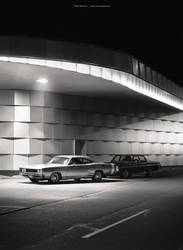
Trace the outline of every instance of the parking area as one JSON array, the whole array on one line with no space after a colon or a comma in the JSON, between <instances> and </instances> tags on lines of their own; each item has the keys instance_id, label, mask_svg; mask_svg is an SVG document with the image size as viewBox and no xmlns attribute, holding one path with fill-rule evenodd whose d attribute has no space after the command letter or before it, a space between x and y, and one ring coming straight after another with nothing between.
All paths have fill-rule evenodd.
<instances>
[{"instance_id":1,"label":"parking area","mask_svg":"<svg viewBox=\"0 0 183 250\"><path fill-rule=\"evenodd\" d=\"M78 182L70 180L60 182L59 184L48 184L48 182L32 183L24 177L16 176L0 179L0 234L2 238L0 245L0 249L60 249L60 245L67 249L103 249L104 245L106 249L177 249L183 245L181 233L183 229L181 223L183 204L182 200L183 174L182 169L173 169L173 170L159 172L152 178L145 178L141 175L126 180L118 178L105 178L101 183L95 183L88 179Z\"/></svg>"}]
</instances>

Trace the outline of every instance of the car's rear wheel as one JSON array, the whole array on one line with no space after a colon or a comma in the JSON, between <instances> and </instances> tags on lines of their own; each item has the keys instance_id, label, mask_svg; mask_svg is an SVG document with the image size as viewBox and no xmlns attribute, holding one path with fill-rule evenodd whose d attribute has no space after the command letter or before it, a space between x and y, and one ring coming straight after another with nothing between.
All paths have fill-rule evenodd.
<instances>
[{"instance_id":1,"label":"car's rear wheel","mask_svg":"<svg viewBox=\"0 0 183 250\"><path fill-rule=\"evenodd\" d=\"M61 178L61 176L57 173L52 173L50 177L49 182L53 184L59 183L59 182Z\"/></svg>"},{"instance_id":2,"label":"car's rear wheel","mask_svg":"<svg viewBox=\"0 0 183 250\"><path fill-rule=\"evenodd\" d=\"M40 182L39 181L39 180L33 178L29 178L31 182L36 183Z\"/></svg>"},{"instance_id":3,"label":"car's rear wheel","mask_svg":"<svg viewBox=\"0 0 183 250\"><path fill-rule=\"evenodd\" d=\"M148 170L145 175L147 177L152 177L152 170Z\"/></svg>"},{"instance_id":4,"label":"car's rear wheel","mask_svg":"<svg viewBox=\"0 0 183 250\"><path fill-rule=\"evenodd\" d=\"M103 175L101 171L96 171L92 179L93 181L98 182L102 181L102 179Z\"/></svg>"},{"instance_id":5,"label":"car's rear wheel","mask_svg":"<svg viewBox=\"0 0 183 250\"><path fill-rule=\"evenodd\" d=\"M120 175L120 177L125 179L130 178L130 174L128 170L123 170Z\"/></svg>"}]
</instances>

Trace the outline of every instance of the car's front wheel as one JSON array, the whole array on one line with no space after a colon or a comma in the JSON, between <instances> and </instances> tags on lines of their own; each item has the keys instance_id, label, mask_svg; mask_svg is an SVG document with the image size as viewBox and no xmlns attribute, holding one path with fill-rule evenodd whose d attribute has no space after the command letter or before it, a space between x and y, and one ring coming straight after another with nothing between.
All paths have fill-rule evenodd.
<instances>
[{"instance_id":1,"label":"car's front wheel","mask_svg":"<svg viewBox=\"0 0 183 250\"><path fill-rule=\"evenodd\" d=\"M98 182L102 181L102 178L103 176L101 171L96 171L92 179L93 181Z\"/></svg>"},{"instance_id":2,"label":"car's front wheel","mask_svg":"<svg viewBox=\"0 0 183 250\"><path fill-rule=\"evenodd\" d=\"M29 178L31 182L36 183L40 182L39 181L39 180L33 178Z\"/></svg>"},{"instance_id":3,"label":"car's front wheel","mask_svg":"<svg viewBox=\"0 0 183 250\"><path fill-rule=\"evenodd\" d=\"M52 173L50 176L49 183L50 183L54 184L59 183L59 182L61 178L59 174L57 173Z\"/></svg>"}]
</instances>

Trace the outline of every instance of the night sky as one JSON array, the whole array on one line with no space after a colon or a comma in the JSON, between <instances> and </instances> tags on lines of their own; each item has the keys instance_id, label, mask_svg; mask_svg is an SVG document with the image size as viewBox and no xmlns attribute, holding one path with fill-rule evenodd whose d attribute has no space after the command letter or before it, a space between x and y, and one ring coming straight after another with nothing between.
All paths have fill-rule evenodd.
<instances>
[{"instance_id":1,"label":"night sky","mask_svg":"<svg viewBox=\"0 0 183 250\"><path fill-rule=\"evenodd\" d=\"M183 86L183 69L182 65L183 47L183 13L181 5L178 1L164 2L159 3L155 1L148 0L144 2L136 1L121 1L121 5L114 0L112 1L105 0L91 1L78 0L68 1L60 1L60 4L52 1L44 2L38 5L37 1L25 1L19 5L10 3L6 6L1 8L1 13L0 20L1 26L0 33L3 35L18 35L47 38L60 40L87 43L99 45L105 47L123 51L131 54L138 58L151 67L163 74L173 81Z\"/></svg>"}]
</instances>

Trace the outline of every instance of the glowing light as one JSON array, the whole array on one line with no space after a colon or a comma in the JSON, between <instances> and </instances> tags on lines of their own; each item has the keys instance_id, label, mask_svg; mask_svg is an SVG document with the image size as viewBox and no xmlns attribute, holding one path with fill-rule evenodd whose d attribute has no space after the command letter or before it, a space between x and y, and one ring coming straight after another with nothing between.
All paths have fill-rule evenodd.
<instances>
[{"instance_id":1,"label":"glowing light","mask_svg":"<svg viewBox=\"0 0 183 250\"><path fill-rule=\"evenodd\" d=\"M46 59L45 66L55 68L62 68L62 62L59 61L47 60Z\"/></svg>"},{"instance_id":2,"label":"glowing light","mask_svg":"<svg viewBox=\"0 0 183 250\"><path fill-rule=\"evenodd\" d=\"M45 66L46 65L46 61L44 60L38 59L34 59L28 58L27 61L28 64L36 65L41 66Z\"/></svg>"},{"instance_id":3,"label":"glowing light","mask_svg":"<svg viewBox=\"0 0 183 250\"><path fill-rule=\"evenodd\" d=\"M45 84L49 81L45 78L39 78L41 79L37 79L36 82L43 84Z\"/></svg>"},{"instance_id":4,"label":"glowing light","mask_svg":"<svg viewBox=\"0 0 183 250\"><path fill-rule=\"evenodd\" d=\"M98 66L92 66L94 65L90 66L90 73L92 76L101 77L102 75L102 68Z\"/></svg>"},{"instance_id":5,"label":"glowing light","mask_svg":"<svg viewBox=\"0 0 183 250\"><path fill-rule=\"evenodd\" d=\"M135 91L139 93L169 105L181 110L183 110L183 101L181 98L174 96L174 95L151 84L129 73L108 68L91 65L70 62L60 61L47 60L31 58L14 57L0 56L0 61L4 62L19 63L43 66L67 70L71 71L90 75L102 78L106 80L112 81ZM36 82L43 84L47 84L48 80L44 78L36 79Z\"/></svg>"},{"instance_id":6,"label":"glowing light","mask_svg":"<svg viewBox=\"0 0 183 250\"><path fill-rule=\"evenodd\" d=\"M68 70L71 71L76 71L76 67L77 67L76 63L64 62L62 64L62 69Z\"/></svg>"},{"instance_id":7,"label":"glowing light","mask_svg":"<svg viewBox=\"0 0 183 250\"><path fill-rule=\"evenodd\" d=\"M77 71L78 73L89 74L90 69L89 66L90 65L82 64L77 64Z\"/></svg>"}]
</instances>

